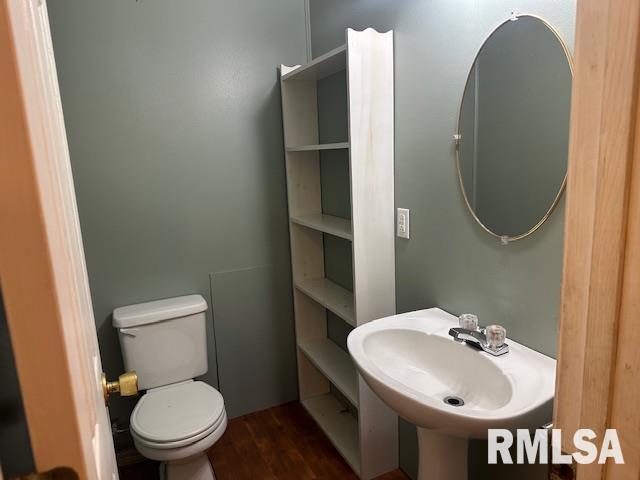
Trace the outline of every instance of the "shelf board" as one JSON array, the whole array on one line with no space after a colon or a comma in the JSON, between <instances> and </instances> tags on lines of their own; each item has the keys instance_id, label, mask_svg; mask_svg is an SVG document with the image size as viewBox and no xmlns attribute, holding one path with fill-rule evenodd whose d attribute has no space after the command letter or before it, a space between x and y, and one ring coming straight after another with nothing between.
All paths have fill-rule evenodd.
<instances>
[{"instance_id":1,"label":"shelf board","mask_svg":"<svg viewBox=\"0 0 640 480\"><path fill-rule=\"evenodd\" d=\"M354 312L353 294L349 291L329 280L325 278L313 279L300 282L296 282L295 287L302 292L335 314L347 323L353 327L357 327Z\"/></svg>"},{"instance_id":2,"label":"shelf board","mask_svg":"<svg viewBox=\"0 0 640 480\"><path fill-rule=\"evenodd\" d=\"M343 350L332 341L327 338L303 341L299 344L299 348L307 357L347 399L356 407L358 407L358 400L357 377L356 370L352 360L348 353Z\"/></svg>"},{"instance_id":3,"label":"shelf board","mask_svg":"<svg viewBox=\"0 0 640 480\"><path fill-rule=\"evenodd\" d=\"M328 394L317 396L300 401L311 416L316 422L352 469L359 475L360 460L358 436L358 426L357 421L333 395Z\"/></svg>"},{"instance_id":4,"label":"shelf board","mask_svg":"<svg viewBox=\"0 0 640 480\"><path fill-rule=\"evenodd\" d=\"M287 147L286 150L289 152L320 151L325 150L346 149L350 148L348 142L340 142L338 143L317 144L311 145L304 145Z\"/></svg>"},{"instance_id":5,"label":"shelf board","mask_svg":"<svg viewBox=\"0 0 640 480\"><path fill-rule=\"evenodd\" d=\"M324 78L340 71L346 69L346 45L342 45L316 58L310 62L297 68L282 76L282 81L293 80L318 80Z\"/></svg>"},{"instance_id":6,"label":"shelf board","mask_svg":"<svg viewBox=\"0 0 640 480\"><path fill-rule=\"evenodd\" d=\"M352 241L352 232L351 221L343 218L322 214L312 214L308 215L296 216L290 218L291 222L316 230L342 238L347 240Z\"/></svg>"}]
</instances>

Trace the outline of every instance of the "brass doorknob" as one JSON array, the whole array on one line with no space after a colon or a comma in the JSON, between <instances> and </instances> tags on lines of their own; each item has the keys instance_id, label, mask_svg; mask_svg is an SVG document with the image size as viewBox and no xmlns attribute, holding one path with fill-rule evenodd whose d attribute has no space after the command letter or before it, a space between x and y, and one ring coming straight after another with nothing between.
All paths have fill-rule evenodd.
<instances>
[{"instance_id":1,"label":"brass doorknob","mask_svg":"<svg viewBox=\"0 0 640 480\"><path fill-rule=\"evenodd\" d=\"M102 385L105 403L108 403L108 400L111 394L118 393L122 396L132 396L138 394L138 384L137 375L135 371L127 372L119 376L118 380L111 382L107 381L106 374L102 372Z\"/></svg>"}]
</instances>

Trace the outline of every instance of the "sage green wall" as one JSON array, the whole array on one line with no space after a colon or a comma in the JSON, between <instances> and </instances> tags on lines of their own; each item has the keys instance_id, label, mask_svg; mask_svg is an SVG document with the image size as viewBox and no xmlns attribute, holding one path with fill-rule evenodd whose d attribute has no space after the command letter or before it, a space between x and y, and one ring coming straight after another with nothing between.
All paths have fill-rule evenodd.
<instances>
[{"instance_id":1,"label":"sage green wall","mask_svg":"<svg viewBox=\"0 0 640 480\"><path fill-rule=\"evenodd\" d=\"M314 57L345 42L344 29L373 27L381 31L393 29L395 33L395 183L396 206L411 209L411 239L396 241L397 311L402 312L436 306L455 314L473 312L478 314L482 323L499 323L505 325L510 337L544 353L554 356L559 308L564 206L560 207L542 229L529 239L503 246L485 234L466 211L457 182L452 136L456 129L458 111L467 75L478 49L488 34L514 11L540 15L558 29L562 37L572 46L575 20L575 0L514 0L508 3L501 0L310 0L310 16L312 49ZM510 478L518 477L544 478L544 471L536 468L492 469L491 474L483 463L485 445L477 441L471 449L471 478ZM415 428L401 421L401 465L415 477L417 456ZM325 191L332 188L329 177L323 178Z\"/></svg>"},{"instance_id":2,"label":"sage green wall","mask_svg":"<svg viewBox=\"0 0 640 480\"><path fill-rule=\"evenodd\" d=\"M288 232L280 98L276 65L304 63L307 57L306 14L304 0L244 0L238 3L220 0L56 0L48 2L61 93L103 365L111 378L123 370L117 335L111 325L111 313L116 306L198 292L208 300L209 373L203 378L236 399L240 386L251 395L252 404L227 403L232 414L293 399L297 397L290 283ZM125 424L134 401L114 400L111 414ZM233 337L233 351L216 361L213 311L219 344ZM272 332L257 340L251 333L255 330ZM254 376L233 375L244 370L254 371ZM261 324L253 330L246 325Z\"/></svg>"}]
</instances>

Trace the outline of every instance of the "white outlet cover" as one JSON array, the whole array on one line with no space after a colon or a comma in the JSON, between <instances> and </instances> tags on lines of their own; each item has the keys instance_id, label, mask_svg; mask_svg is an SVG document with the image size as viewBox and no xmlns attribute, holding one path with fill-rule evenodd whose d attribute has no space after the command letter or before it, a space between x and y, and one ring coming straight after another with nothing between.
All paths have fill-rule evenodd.
<instances>
[{"instance_id":1,"label":"white outlet cover","mask_svg":"<svg viewBox=\"0 0 640 480\"><path fill-rule=\"evenodd\" d=\"M397 213L396 226L397 236L401 238L410 239L410 210L403 208L397 208Z\"/></svg>"}]
</instances>

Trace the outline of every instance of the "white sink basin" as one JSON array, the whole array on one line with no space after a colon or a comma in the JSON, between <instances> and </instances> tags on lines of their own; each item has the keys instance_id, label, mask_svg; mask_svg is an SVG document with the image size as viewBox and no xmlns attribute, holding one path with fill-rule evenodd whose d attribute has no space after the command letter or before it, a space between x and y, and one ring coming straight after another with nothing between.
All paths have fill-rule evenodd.
<instances>
[{"instance_id":1,"label":"white sink basin","mask_svg":"<svg viewBox=\"0 0 640 480\"><path fill-rule=\"evenodd\" d=\"M537 428L551 420L556 361L509 339L509 353L499 356L494 356L453 340L448 334L449 328L458 326L458 318L435 308L385 318L370 322L353 330L348 339L348 348L362 376L376 394L400 415L418 426L421 452L420 465L420 478L466 478L467 438L486 438L488 428ZM446 457L451 457L452 465L447 465ZM441 469L445 477L433 472ZM454 469L458 474L448 475Z\"/></svg>"}]
</instances>

